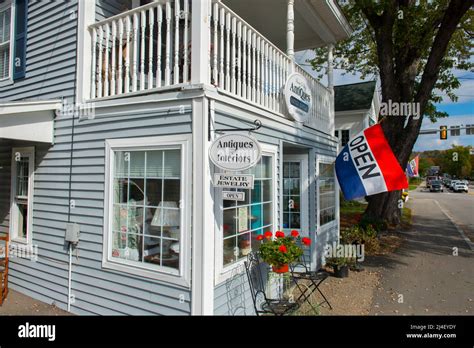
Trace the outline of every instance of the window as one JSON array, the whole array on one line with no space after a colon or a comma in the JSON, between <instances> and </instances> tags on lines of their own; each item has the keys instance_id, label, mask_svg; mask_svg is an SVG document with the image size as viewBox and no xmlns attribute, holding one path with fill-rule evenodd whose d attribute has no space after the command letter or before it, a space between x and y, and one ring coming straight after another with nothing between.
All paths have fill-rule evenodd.
<instances>
[{"instance_id":1,"label":"window","mask_svg":"<svg viewBox=\"0 0 474 348\"><path fill-rule=\"evenodd\" d=\"M245 196L244 201L226 200L223 201L223 221L222 225L223 241L223 266L227 266L244 258L258 245L256 240L257 236L268 230L274 232L274 185L273 172L274 160L273 156L267 155L263 155L259 163L254 167L241 173L243 174L254 174L254 189L227 189L231 191L243 192Z\"/></svg>"},{"instance_id":2,"label":"window","mask_svg":"<svg viewBox=\"0 0 474 348\"><path fill-rule=\"evenodd\" d=\"M341 130L341 145L344 146L349 142L349 130Z\"/></svg>"},{"instance_id":3,"label":"window","mask_svg":"<svg viewBox=\"0 0 474 348\"><path fill-rule=\"evenodd\" d=\"M12 241L21 243L30 244L32 240L31 230L32 224L32 202L33 184L34 162L34 147L26 148L14 148L12 151L12 162L11 213L11 228Z\"/></svg>"},{"instance_id":4,"label":"window","mask_svg":"<svg viewBox=\"0 0 474 348\"><path fill-rule=\"evenodd\" d=\"M451 126L450 129L451 136L460 136L460 126Z\"/></svg>"},{"instance_id":5,"label":"window","mask_svg":"<svg viewBox=\"0 0 474 348\"><path fill-rule=\"evenodd\" d=\"M339 139L339 131L337 130L335 130L335 137L338 137Z\"/></svg>"},{"instance_id":6,"label":"window","mask_svg":"<svg viewBox=\"0 0 474 348\"><path fill-rule=\"evenodd\" d=\"M182 275L185 256L189 245L186 231L188 224L185 220L188 212L187 205L190 199L185 197L187 191L185 177L188 173L186 166L188 146L186 141L165 143L157 141L148 146L139 146L142 141L145 145L146 139L128 139L126 140L108 140L109 174L109 192L106 203L109 213L109 220L106 229L108 236L107 261L126 265L133 268L154 272L158 271L174 275Z\"/></svg>"},{"instance_id":7,"label":"window","mask_svg":"<svg viewBox=\"0 0 474 348\"><path fill-rule=\"evenodd\" d=\"M466 127L466 135L474 135L474 124L467 124Z\"/></svg>"},{"instance_id":8,"label":"window","mask_svg":"<svg viewBox=\"0 0 474 348\"><path fill-rule=\"evenodd\" d=\"M319 191L320 223L320 227L330 222L335 220L336 202L336 197L334 169L334 164L324 163L319 163Z\"/></svg>"},{"instance_id":9,"label":"window","mask_svg":"<svg viewBox=\"0 0 474 348\"><path fill-rule=\"evenodd\" d=\"M6 0L8 1L0 2L0 80L8 78L10 75L10 49L11 43L11 12L12 12L10 0Z\"/></svg>"}]
</instances>

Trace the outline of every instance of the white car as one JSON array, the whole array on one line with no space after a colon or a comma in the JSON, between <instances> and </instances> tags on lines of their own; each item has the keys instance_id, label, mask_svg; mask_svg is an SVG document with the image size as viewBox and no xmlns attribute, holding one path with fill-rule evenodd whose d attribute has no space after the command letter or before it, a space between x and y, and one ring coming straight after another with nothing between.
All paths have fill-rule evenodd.
<instances>
[{"instance_id":1,"label":"white car","mask_svg":"<svg viewBox=\"0 0 474 348\"><path fill-rule=\"evenodd\" d=\"M453 191L456 192L468 192L468 184L467 186L464 182L458 181L453 186Z\"/></svg>"}]
</instances>

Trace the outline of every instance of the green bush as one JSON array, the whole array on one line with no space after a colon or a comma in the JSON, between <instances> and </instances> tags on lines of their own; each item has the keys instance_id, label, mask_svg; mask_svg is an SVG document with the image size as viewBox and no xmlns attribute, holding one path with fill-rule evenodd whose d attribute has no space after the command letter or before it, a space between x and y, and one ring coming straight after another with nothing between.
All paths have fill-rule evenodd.
<instances>
[{"instance_id":1,"label":"green bush","mask_svg":"<svg viewBox=\"0 0 474 348\"><path fill-rule=\"evenodd\" d=\"M376 252L379 248L379 242L377 236L377 231L372 225L368 225L364 227L360 225L355 225L349 228L341 229L340 240L342 244L364 244L365 248L365 252L370 254Z\"/></svg>"}]
</instances>

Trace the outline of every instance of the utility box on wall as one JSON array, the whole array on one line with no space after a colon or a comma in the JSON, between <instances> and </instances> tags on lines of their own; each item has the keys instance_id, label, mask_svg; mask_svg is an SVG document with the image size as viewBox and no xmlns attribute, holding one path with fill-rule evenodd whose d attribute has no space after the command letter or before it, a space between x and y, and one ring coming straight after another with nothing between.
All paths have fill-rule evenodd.
<instances>
[{"instance_id":1,"label":"utility box on wall","mask_svg":"<svg viewBox=\"0 0 474 348\"><path fill-rule=\"evenodd\" d=\"M75 244L79 243L80 233L80 229L78 224L74 223L68 223L67 222L66 227L65 241Z\"/></svg>"}]
</instances>

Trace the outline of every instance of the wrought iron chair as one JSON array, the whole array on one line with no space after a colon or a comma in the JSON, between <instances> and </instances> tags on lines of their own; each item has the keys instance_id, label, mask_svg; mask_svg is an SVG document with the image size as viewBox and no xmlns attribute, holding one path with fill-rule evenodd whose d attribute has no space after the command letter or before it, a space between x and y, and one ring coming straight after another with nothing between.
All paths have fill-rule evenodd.
<instances>
[{"instance_id":1,"label":"wrought iron chair","mask_svg":"<svg viewBox=\"0 0 474 348\"><path fill-rule=\"evenodd\" d=\"M2 305L8 294L8 268L9 264L8 253L8 246L9 240L8 235L6 236L0 237L0 241L4 241L4 243L0 244L0 306Z\"/></svg>"},{"instance_id":2,"label":"wrought iron chair","mask_svg":"<svg viewBox=\"0 0 474 348\"><path fill-rule=\"evenodd\" d=\"M247 255L248 260L244 262L248 279L255 311L258 316L262 314L270 314L278 316L282 316L293 312L299 308L299 304L297 302L288 300L267 298L265 291L264 281L263 277L262 270L264 264L260 262L257 252L252 252Z\"/></svg>"},{"instance_id":3,"label":"wrought iron chair","mask_svg":"<svg viewBox=\"0 0 474 348\"><path fill-rule=\"evenodd\" d=\"M324 294L319 287L329 276L329 273L323 270L312 271L308 268L308 264L304 253L297 262L290 264L290 270L291 276L295 284L299 290L300 294L296 300L297 303L303 300L309 303L315 312L318 312L309 299L312 294L317 290L324 300L317 305L320 306L326 302L332 311L332 306ZM308 281L310 285L303 285L302 281Z\"/></svg>"}]
</instances>

